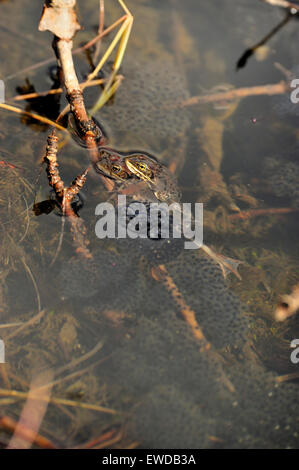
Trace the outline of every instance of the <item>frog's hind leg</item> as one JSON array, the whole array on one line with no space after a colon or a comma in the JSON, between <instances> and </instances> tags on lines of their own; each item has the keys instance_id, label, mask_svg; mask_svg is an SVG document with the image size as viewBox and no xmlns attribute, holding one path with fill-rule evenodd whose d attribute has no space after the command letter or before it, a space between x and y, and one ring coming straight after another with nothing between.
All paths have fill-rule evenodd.
<instances>
[{"instance_id":1,"label":"frog's hind leg","mask_svg":"<svg viewBox=\"0 0 299 470\"><path fill-rule=\"evenodd\" d=\"M241 277L238 271L238 267L242 262L236 259L231 258L215 252L209 247L207 245L203 244L200 248L208 255L217 263L219 264L223 274L224 278L226 278L229 273L233 273L237 278L241 280Z\"/></svg>"}]
</instances>

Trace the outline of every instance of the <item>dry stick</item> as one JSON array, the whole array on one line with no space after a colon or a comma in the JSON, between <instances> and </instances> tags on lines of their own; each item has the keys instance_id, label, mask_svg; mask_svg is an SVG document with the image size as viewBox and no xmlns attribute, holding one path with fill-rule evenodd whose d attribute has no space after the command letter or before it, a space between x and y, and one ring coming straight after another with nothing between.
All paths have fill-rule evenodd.
<instances>
[{"instance_id":1,"label":"dry stick","mask_svg":"<svg viewBox=\"0 0 299 470\"><path fill-rule=\"evenodd\" d=\"M114 29L127 18L127 15L124 15L117 20L111 25L107 28L100 34L98 35L83 46L74 50L72 54L76 54L90 48L93 45L99 41L103 37L109 33Z\"/></svg>"},{"instance_id":2,"label":"dry stick","mask_svg":"<svg viewBox=\"0 0 299 470\"><path fill-rule=\"evenodd\" d=\"M0 108L2 108L20 114L24 115L42 122L49 125L53 126L60 130L67 132L69 132L64 127L53 121L45 117L24 110L4 103L0 103Z\"/></svg>"},{"instance_id":3,"label":"dry stick","mask_svg":"<svg viewBox=\"0 0 299 470\"><path fill-rule=\"evenodd\" d=\"M267 95L273 95L282 94L286 93L289 89L288 85L285 81L281 81L280 83L274 84L258 86L235 89L225 92L208 94L204 95L195 96L174 105L172 106L182 108L198 104L202 104L225 100L231 100L237 98L242 98L250 96Z\"/></svg>"},{"instance_id":4,"label":"dry stick","mask_svg":"<svg viewBox=\"0 0 299 470\"><path fill-rule=\"evenodd\" d=\"M299 4L294 3L286 0L261 0L264 2L272 5L275 6L291 9L299 10Z\"/></svg>"},{"instance_id":5,"label":"dry stick","mask_svg":"<svg viewBox=\"0 0 299 470\"><path fill-rule=\"evenodd\" d=\"M60 0L53 0L50 6L45 3L43 14L39 24L39 30L50 30L54 35L53 46L57 59L59 62L63 73L67 99L70 104L70 109L74 116L76 124L79 129L83 130L84 138L92 160L94 163L98 158L97 141L102 135L101 131L95 124L93 120L89 119L84 103L82 91L77 78L73 62L72 51L73 42L72 41L73 36L80 27L74 9L76 2L75 0L67 2Z\"/></svg>"},{"instance_id":6,"label":"dry stick","mask_svg":"<svg viewBox=\"0 0 299 470\"><path fill-rule=\"evenodd\" d=\"M103 136L101 131L92 119L89 119L85 106L83 98L83 94L77 78L74 66L72 54L73 36L80 27L74 8L77 0L70 0L66 2L63 0L53 0L50 5L45 1L43 14L39 24L39 30L50 30L54 34L53 46L56 56L63 73L67 99L70 104L70 108L75 120L77 126L81 131L90 155L91 161L96 162L98 158L98 142ZM89 168L73 182L71 186L66 190L59 174L56 156L57 152L57 139L53 133L48 139L47 155L45 159L47 163L47 171L50 185L54 188L57 199L62 206L63 212L70 222L73 241L76 247L76 251L85 258L93 258L88 248L89 241L86 236L86 229L82 220L74 214L71 206L71 202L74 196L84 185ZM54 150L51 151L51 144Z\"/></svg>"},{"instance_id":7,"label":"dry stick","mask_svg":"<svg viewBox=\"0 0 299 470\"><path fill-rule=\"evenodd\" d=\"M122 17L115 21L112 25L107 28L100 34L95 37L83 46L77 48L72 51L72 54L75 55L80 53L88 49L94 45L98 41L103 37L110 33L114 29L122 22L123 22L127 15L123 15ZM52 59L47 59L36 64L30 66L4 78L5 82L22 74L24 74L50 64L56 62L56 58L50 58Z\"/></svg>"},{"instance_id":8,"label":"dry stick","mask_svg":"<svg viewBox=\"0 0 299 470\"><path fill-rule=\"evenodd\" d=\"M42 92L37 92L25 94L17 95L11 98L9 101L20 101L38 98L43 97L54 94L59 94L63 93L63 89L61 88L56 88L58 89L53 89ZM99 86L98 85L105 83L106 79L98 79L91 81L87 81L80 83L81 90L87 87Z\"/></svg>"},{"instance_id":9,"label":"dry stick","mask_svg":"<svg viewBox=\"0 0 299 470\"><path fill-rule=\"evenodd\" d=\"M99 22L98 35L100 35L103 33L104 27L105 10L104 5L104 0L99 0ZM99 40L96 44L96 48L95 52L93 56L93 61L96 62L100 52L101 46L101 40Z\"/></svg>"}]
</instances>

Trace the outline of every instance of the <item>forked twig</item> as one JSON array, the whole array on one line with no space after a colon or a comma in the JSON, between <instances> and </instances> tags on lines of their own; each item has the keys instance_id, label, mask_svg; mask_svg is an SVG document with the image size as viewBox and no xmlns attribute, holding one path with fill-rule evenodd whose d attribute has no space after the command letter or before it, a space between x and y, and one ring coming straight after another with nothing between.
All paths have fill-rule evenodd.
<instances>
[{"instance_id":1,"label":"forked twig","mask_svg":"<svg viewBox=\"0 0 299 470\"><path fill-rule=\"evenodd\" d=\"M84 186L89 168L86 169L83 173L76 177L69 187L66 189L64 183L60 176L59 172L57 159L58 141L54 128L52 132L48 137L46 152L44 159L47 165L47 173L50 186L54 188L57 203L61 209L63 216L66 216L71 225L71 231L76 251L85 258L91 258L92 256L88 248L89 242L86 235L86 229L83 221L73 211L71 204L74 197Z\"/></svg>"}]
</instances>

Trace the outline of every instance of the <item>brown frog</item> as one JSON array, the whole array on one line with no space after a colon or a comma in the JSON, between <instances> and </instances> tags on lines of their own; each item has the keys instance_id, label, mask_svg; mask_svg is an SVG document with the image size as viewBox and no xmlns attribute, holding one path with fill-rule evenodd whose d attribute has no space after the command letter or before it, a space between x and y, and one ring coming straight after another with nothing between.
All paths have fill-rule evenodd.
<instances>
[{"instance_id":1,"label":"brown frog","mask_svg":"<svg viewBox=\"0 0 299 470\"><path fill-rule=\"evenodd\" d=\"M96 172L114 181L117 186L116 190L121 194L125 194L136 200L146 202L151 202L177 200L181 197L175 179L164 165L160 164L155 157L142 151L138 151L121 152L108 147L101 147L99 150L98 159L93 165Z\"/></svg>"},{"instance_id":2,"label":"brown frog","mask_svg":"<svg viewBox=\"0 0 299 470\"><path fill-rule=\"evenodd\" d=\"M154 156L144 153L134 153L132 154L128 154L125 158L125 163L128 170L138 178L146 182L152 191L156 198L160 201L166 202L179 201L181 197L181 194L178 188L177 182L175 178L166 167L159 162Z\"/></svg>"},{"instance_id":3,"label":"brown frog","mask_svg":"<svg viewBox=\"0 0 299 470\"><path fill-rule=\"evenodd\" d=\"M125 158L126 154L120 152L108 147L99 147L98 159L93 165L95 171L100 174L104 176L119 182L123 181L125 182L133 178L133 175L128 169L125 162Z\"/></svg>"},{"instance_id":4,"label":"brown frog","mask_svg":"<svg viewBox=\"0 0 299 470\"><path fill-rule=\"evenodd\" d=\"M176 180L167 168L163 165L153 156L147 153L134 151L125 153L121 153L113 151L115 153L111 153L113 157L112 161L109 161L109 155L105 155L99 164L101 172L116 180L120 180L127 182L136 179L145 182L151 194L154 194L154 200L163 202L176 203L176 210L181 211L181 207L179 203L180 199L180 192L177 187ZM222 255L214 252L210 247L204 244L197 245L216 262L219 264L225 277L229 272L233 272L240 280L241 278L237 270L240 261ZM115 160L117 163L117 167L113 168ZM150 195L147 200L154 201ZM116 153L117 160L113 159Z\"/></svg>"}]
</instances>

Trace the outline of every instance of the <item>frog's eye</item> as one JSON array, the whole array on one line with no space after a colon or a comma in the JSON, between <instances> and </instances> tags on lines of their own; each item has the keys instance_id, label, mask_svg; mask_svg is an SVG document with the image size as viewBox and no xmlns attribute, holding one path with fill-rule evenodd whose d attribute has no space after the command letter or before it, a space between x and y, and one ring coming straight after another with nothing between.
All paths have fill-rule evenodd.
<instances>
[{"instance_id":1,"label":"frog's eye","mask_svg":"<svg viewBox=\"0 0 299 470\"><path fill-rule=\"evenodd\" d=\"M111 169L113 172L118 174L119 173L122 171L122 167L119 165L112 165Z\"/></svg>"},{"instance_id":2,"label":"frog's eye","mask_svg":"<svg viewBox=\"0 0 299 470\"><path fill-rule=\"evenodd\" d=\"M125 179L129 176L128 175L123 169L121 165L112 165L111 168L111 173L112 173L123 179Z\"/></svg>"},{"instance_id":3,"label":"frog's eye","mask_svg":"<svg viewBox=\"0 0 299 470\"><path fill-rule=\"evenodd\" d=\"M144 171L148 170L148 165L145 163L137 163L137 168L142 171Z\"/></svg>"}]
</instances>

